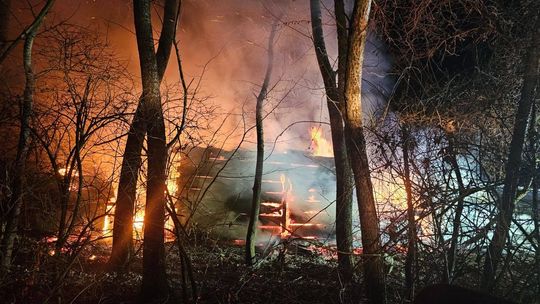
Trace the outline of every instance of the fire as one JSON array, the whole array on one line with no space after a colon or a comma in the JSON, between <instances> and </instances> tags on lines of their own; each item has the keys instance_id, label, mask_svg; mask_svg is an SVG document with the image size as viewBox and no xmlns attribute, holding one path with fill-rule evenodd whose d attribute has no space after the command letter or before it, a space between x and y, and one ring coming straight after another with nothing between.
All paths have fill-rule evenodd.
<instances>
[{"instance_id":1,"label":"fire","mask_svg":"<svg viewBox=\"0 0 540 304\"><path fill-rule=\"evenodd\" d=\"M136 238L138 236L142 236L143 229L144 223L144 210L139 210L138 212L137 210L133 223L134 233L136 234Z\"/></svg>"},{"instance_id":2,"label":"fire","mask_svg":"<svg viewBox=\"0 0 540 304\"><path fill-rule=\"evenodd\" d=\"M324 138L322 130L320 127L312 127L310 132L311 136L311 148L314 156L333 157L333 149L331 144Z\"/></svg>"},{"instance_id":3,"label":"fire","mask_svg":"<svg viewBox=\"0 0 540 304\"><path fill-rule=\"evenodd\" d=\"M171 168L166 182L168 193L173 196L177 194L178 190L178 180L180 177L180 173L177 167L173 165ZM174 161L173 164L178 163L180 162L178 161Z\"/></svg>"},{"instance_id":4,"label":"fire","mask_svg":"<svg viewBox=\"0 0 540 304\"><path fill-rule=\"evenodd\" d=\"M272 218L276 219L273 222L277 225L263 225L259 226L259 229L279 231L280 238L285 239L290 238L298 229L306 227L322 227L325 225L314 223L296 223L291 217L291 203L294 203L293 186L291 180L283 174L281 174L279 182L281 185L281 191L271 192L274 194L281 194L281 199L279 203L275 202L262 202L261 205L272 208L272 210L268 212L259 214L261 217L268 218ZM310 202L318 202L313 194L307 201ZM316 239L316 236L302 236L303 239ZM309 189L309 193L315 193L317 189Z\"/></svg>"},{"instance_id":5,"label":"fire","mask_svg":"<svg viewBox=\"0 0 540 304\"><path fill-rule=\"evenodd\" d=\"M290 236L290 228L289 230L291 220L290 217L290 213L289 204L292 200L293 196L292 195L292 184L289 178L288 183L288 188L287 185L287 179L285 175L281 173L280 180L282 188L282 198L281 202L282 208L282 221L281 225L282 229L281 234L280 233L281 238L286 238Z\"/></svg>"},{"instance_id":6,"label":"fire","mask_svg":"<svg viewBox=\"0 0 540 304\"><path fill-rule=\"evenodd\" d=\"M102 236L111 236L114 216L110 215L114 213L116 198L114 197L109 200L106 206L106 215L105 213L102 229ZM137 239L141 239L143 234L145 210L142 203L138 202L137 205L138 209L133 220L133 236ZM178 194L178 180L181 175L177 166L172 165L166 183L166 193L173 197ZM173 230L174 224L170 215L165 224L165 230ZM137 191L137 197L141 197L144 192L144 188L138 186ZM171 162L174 164L179 164L177 157ZM60 174L66 174L63 170ZM175 208L174 207L176 213L176 206Z\"/></svg>"}]
</instances>

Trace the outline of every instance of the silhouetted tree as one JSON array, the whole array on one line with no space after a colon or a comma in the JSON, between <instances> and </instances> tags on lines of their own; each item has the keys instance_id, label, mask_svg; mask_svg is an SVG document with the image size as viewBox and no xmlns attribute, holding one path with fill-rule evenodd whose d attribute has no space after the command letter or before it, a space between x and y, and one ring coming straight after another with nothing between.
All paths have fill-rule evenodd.
<instances>
[{"instance_id":1,"label":"silhouetted tree","mask_svg":"<svg viewBox=\"0 0 540 304\"><path fill-rule=\"evenodd\" d=\"M39 29L54 3L56 0L48 0L26 32L24 37L23 56L23 63L25 79L25 83L20 120L20 130L14 169L13 171L11 195L8 201L5 230L1 242L0 266L7 268L10 266L11 262L14 240L17 232L18 221L24 194L24 179L25 167L28 150L28 144L30 136L30 121L33 114L33 109L35 85L35 77L33 69L32 56L33 44Z\"/></svg>"},{"instance_id":2,"label":"silhouetted tree","mask_svg":"<svg viewBox=\"0 0 540 304\"><path fill-rule=\"evenodd\" d=\"M113 244L110 261L111 270L120 270L128 264L132 250L133 226L133 220L137 183L139 176L139 172L142 165L142 158L141 154L148 123L148 121L142 117L145 111L146 104L141 96L132 122L130 126L122 161L115 212L113 234ZM156 55L158 79L160 83L165 72L169 59L173 42L175 38L176 29L178 22L180 6L179 0L166 0L164 8L163 24Z\"/></svg>"},{"instance_id":3,"label":"silhouetted tree","mask_svg":"<svg viewBox=\"0 0 540 304\"><path fill-rule=\"evenodd\" d=\"M489 246L484 263L484 269L482 279L482 287L487 290L492 290L495 285L496 273L500 263L512 220L517 192L521 162L528 123L538 84L540 68L540 16L537 11L535 24L530 43L527 47L527 51L523 61L525 64L525 72L518 105L515 115L515 119L510 146L506 163L503 192L501 197L494 234Z\"/></svg>"},{"instance_id":4,"label":"silhouetted tree","mask_svg":"<svg viewBox=\"0 0 540 304\"><path fill-rule=\"evenodd\" d=\"M262 85L256 100L256 131L257 145L256 166L256 170L254 179L252 199L246 238L245 259L246 264L250 266L253 264L255 256L255 251L257 228L258 219L260 210L264 156L264 129L263 125L264 113L263 114L264 102L267 97L270 80L272 75L274 55L274 41L278 25L274 24L268 39L267 51L268 53L266 71Z\"/></svg>"},{"instance_id":5,"label":"silhouetted tree","mask_svg":"<svg viewBox=\"0 0 540 304\"><path fill-rule=\"evenodd\" d=\"M348 159L344 135L344 124L342 116L344 109L343 95L345 74L344 65L347 49L347 42L348 32L345 17L343 1L335 1L338 38L338 72L334 71L328 57L323 33L320 0L310 0L313 41L319 67L324 83L327 100L327 106L329 114L336 176L336 239L338 254L339 272L347 289L353 277L352 248L352 190L354 186L352 180L352 173Z\"/></svg>"},{"instance_id":6,"label":"silhouetted tree","mask_svg":"<svg viewBox=\"0 0 540 304\"><path fill-rule=\"evenodd\" d=\"M345 138L349 157L354 176L359 210L363 253L364 278L366 287L366 292L370 303L386 303L386 289L384 275L383 254L380 242L379 220L377 214L367 154L362 120L361 85L363 59L371 4L371 0L356 0L354 6L349 27L348 52L347 50L344 99L346 107L345 118Z\"/></svg>"}]
</instances>

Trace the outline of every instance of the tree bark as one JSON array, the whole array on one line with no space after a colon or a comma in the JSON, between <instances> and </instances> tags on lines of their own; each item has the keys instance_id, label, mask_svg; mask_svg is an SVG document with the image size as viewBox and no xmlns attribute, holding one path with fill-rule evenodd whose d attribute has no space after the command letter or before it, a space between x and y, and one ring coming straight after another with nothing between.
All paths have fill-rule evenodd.
<instances>
[{"instance_id":1,"label":"tree bark","mask_svg":"<svg viewBox=\"0 0 540 304\"><path fill-rule=\"evenodd\" d=\"M311 16L311 20L313 36L313 41L319 67L323 80L327 97L327 105L329 113L335 169L336 179L336 239L338 254L338 261L339 273L346 288L351 282L353 277L352 248L352 190L354 186L352 182L352 172L349 164L344 137L344 128L342 116L343 102L342 94L338 94L338 87L336 84L336 74L331 65L327 54L322 25L322 21L320 4L320 0L310 0Z\"/></svg>"},{"instance_id":2,"label":"tree bark","mask_svg":"<svg viewBox=\"0 0 540 304\"><path fill-rule=\"evenodd\" d=\"M252 266L255 258L255 250L257 230L257 225L260 209L260 204L262 188L262 180L264 156L264 145L263 114L264 102L267 97L269 84L273 69L274 47L274 40L277 29L277 25L274 24L271 31L267 47L268 54L266 71L262 86L256 100L256 129L257 145L256 170L254 180L252 200L248 226L247 229L245 255L245 261L248 266Z\"/></svg>"},{"instance_id":3,"label":"tree bark","mask_svg":"<svg viewBox=\"0 0 540 304\"><path fill-rule=\"evenodd\" d=\"M528 48L526 53L525 64L525 73L514 124L508 159L506 163L506 170L502 195L493 238L490 243L485 260L481 285L484 290L491 291L495 286L496 280L496 272L502 257L504 246L507 239L511 221L513 216L514 206L517 190L521 162L527 126L535 94L535 90L538 84L540 63L540 17L536 16L534 31L532 34L531 44Z\"/></svg>"},{"instance_id":4,"label":"tree bark","mask_svg":"<svg viewBox=\"0 0 540 304\"><path fill-rule=\"evenodd\" d=\"M28 150L28 144L30 136L30 120L33 115L33 107L35 87L35 77L32 65L32 54L33 44L38 31L47 15L54 4L55 0L48 0L28 30L25 39L23 49L23 63L25 79L25 86L23 96L23 101L20 120L21 122L17 152L13 174L12 193L9 202L5 231L1 241L1 258L0 265L6 269L10 267L15 237L17 232L18 222L24 194L23 188L24 182L25 167Z\"/></svg>"},{"instance_id":5,"label":"tree bark","mask_svg":"<svg viewBox=\"0 0 540 304\"><path fill-rule=\"evenodd\" d=\"M151 0L134 0L134 15L143 91L142 96L143 118L146 122L148 129L148 166L147 189L144 224L143 267L142 297L145 302L157 301L168 296L168 287L165 270L165 254L164 241L166 174L167 151L165 137L165 130L160 93L160 79L156 57L154 50L151 16Z\"/></svg>"},{"instance_id":6,"label":"tree bark","mask_svg":"<svg viewBox=\"0 0 540 304\"><path fill-rule=\"evenodd\" d=\"M408 245L405 264L405 279L406 299L411 302L412 302L415 293L416 259L416 240L417 236L414 204L412 192L412 186L410 172L410 163L411 142L410 133L406 125L402 125L402 140L403 166L404 170L403 175L403 179L406 193L407 205L408 242Z\"/></svg>"},{"instance_id":7,"label":"tree bark","mask_svg":"<svg viewBox=\"0 0 540 304\"><path fill-rule=\"evenodd\" d=\"M386 293L382 252L379 234L379 224L371 180L365 140L363 132L361 98L361 83L362 67L369 16L371 0L356 0L350 25L349 34L349 42L347 56L347 65L344 97L346 102L345 135L346 143L355 181L359 210L362 238L364 265L364 277L367 295L370 302L375 304L386 303Z\"/></svg>"},{"instance_id":8,"label":"tree bark","mask_svg":"<svg viewBox=\"0 0 540 304\"><path fill-rule=\"evenodd\" d=\"M137 183L142 162L141 154L145 135L147 131L147 120L142 118L145 110L145 104L141 95L132 123L129 130L123 157L119 182L115 211L113 229L113 242L111 256L109 262L111 270L121 270L127 267L132 250L133 224L133 220ZM169 59L173 42L175 38L176 28L179 21L180 0L167 0L165 3L163 25L158 45L158 49L156 55L158 74L158 78L160 83L164 75Z\"/></svg>"}]
</instances>

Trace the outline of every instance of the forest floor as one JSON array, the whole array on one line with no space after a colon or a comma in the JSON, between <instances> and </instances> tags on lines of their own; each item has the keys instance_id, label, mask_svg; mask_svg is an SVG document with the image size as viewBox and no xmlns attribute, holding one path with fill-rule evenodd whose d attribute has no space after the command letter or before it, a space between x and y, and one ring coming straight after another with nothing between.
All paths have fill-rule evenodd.
<instances>
[{"instance_id":1,"label":"forest floor","mask_svg":"<svg viewBox=\"0 0 540 304\"><path fill-rule=\"evenodd\" d=\"M265 257L258 261L254 267L246 267L244 263L244 247L230 242L208 242L188 249L197 290L197 303L289 303L339 303L342 289L338 277L336 260L298 245L285 247L280 245L263 253ZM18 252L18 260L10 272L0 279L0 303L137 303L141 283L142 262L140 249L130 267L130 271L122 274L109 273L105 270L110 247L101 243L88 246L73 259L54 255L51 248L35 243L28 243L32 245L24 252ZM188 297L193 294L190 287L184 289L182 282L181 262L174 243L168 243L167 250L168 277L171 289L171 297L167 303L184 303L182 290L189 290Z\"/></svg>"},{"instance_id":2,"label":"forest floor","mask_svg":"<svg viewBox=\"0 0 540 304\"><path fill-rule=\"evenodd\" d=\"M196 284L196 298L188 281L183 283L181 260L175 243L167 243L167 268L171 296L165 303L250 303L295 304L340 303L344 291L339 279L336 258L324 251L324 247L314 247L296 242L287 246L276 244L258 252L259 260L253 268L244 265L244 247L231 241L215 241L207 239L187 248ZM9 273L4 273L0 279L0 303L105 303L137 304L142 280L142 251L139 246L128 272L122 273L107 273L107 260L110 253L110 244L96 243L87 246L71 259L68 254L54 255L52 244L45 244L28 238L21 241L14 265ZM387 278L387 293L390 303L401 303L403 277L396 267L389 266ZM527 282L530 278L523 276L522 280L499 291L500 295L525 303L529 302L531 288ZM429 256L421 263L433 265L419 272L419 286L435 283L437 275L436 257ZM514 266L515 273L531 273L529 260ZM464 275L457 284L470 287L475 278ZM356 284L356 291L361 293L361 284ZM184 296L197 299L193 301L185 301ZM396 260L394 264L398 265L402 261ZM468 258L472 263L476 259Z\"/></svg>"}]
</instances>

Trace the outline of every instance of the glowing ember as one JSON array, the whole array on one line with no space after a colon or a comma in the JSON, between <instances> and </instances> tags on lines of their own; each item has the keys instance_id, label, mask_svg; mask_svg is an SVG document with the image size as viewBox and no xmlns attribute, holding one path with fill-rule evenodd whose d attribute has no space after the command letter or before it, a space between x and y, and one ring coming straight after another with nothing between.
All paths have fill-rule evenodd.
<instances>
[{"instance_id":1,"label":"glowing ember","mask_svg":"<svg viewBox=\"0 0 540 304\"><path fill-rule=\"evenodd\" d=\"M268 202L264 202L262 203L261 204L261 205L270 207L274 208L278 208L282 205L279 203Z\"/></svg>"},{"instance_id":2,"label":"glowing ember","mask_svg":"<svg viewBox=\"0 0 540 304\"><path fill-rule=\"evenodd\" d=\"M95 255L91 255L88 259L91 261L93 261L97 259L97 256Z\"/></svg>"},{"instance_id":3,"label":"glowing ember","mask_svg":"<svg viewBox=\"0 0 540 304\"><path fill-rule=\"evenodd\" d=\"M242 239L235 239L234 241L233 239L233 244L236 245L241 246L245 245L246 241Z\"/></svg>"},{"instance_id":4,"label":"glowing ember","mask_svg":"<svg viewBox=\"0 0 540 304\"><path fill-rule=\"evenodd\" d=\"M333 151L332 146L323 136L321 128L317 127L311 127L311 147L314 156L331 157L333 157Z\"/></svg>"}]
</instances>

